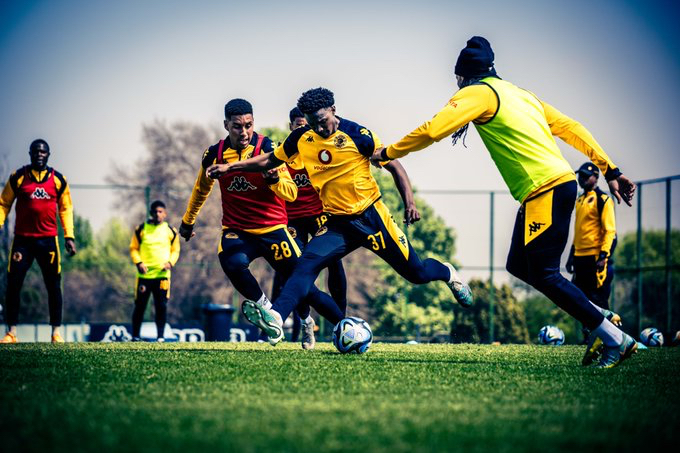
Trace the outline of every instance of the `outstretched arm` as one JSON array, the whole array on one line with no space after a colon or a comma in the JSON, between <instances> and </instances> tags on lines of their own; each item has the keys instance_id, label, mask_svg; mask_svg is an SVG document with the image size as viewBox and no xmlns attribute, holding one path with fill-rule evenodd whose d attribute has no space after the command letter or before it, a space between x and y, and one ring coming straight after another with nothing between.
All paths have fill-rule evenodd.
<instances>
[{"instance_id":1,"label":"outstretched arm","mask_svg":"<svg viewBox=\"0 0 680 453\"><path fill-rule=\"evenodd\" d=\"M252 158L237 162L220 164L213 164L206 169L206 176L212 179L217 179L223 175L230 171L261 172L277 167L285 162L276 157L273 152L268 152Z\"/></svg>"},{"instance_id":2,"label":"outstretched arm","mask_svg":"<svg viewBox=\"0 0 680 453\"><path fill-rule=\"evenodd\" d=\"M420 215L416 206L412 189L407 173L401 164L396 160L385 164L383 168L387 169L391 174L394 180L404 204L404 223L407 226L420 220Z\"/></svg>"}]
</instances>

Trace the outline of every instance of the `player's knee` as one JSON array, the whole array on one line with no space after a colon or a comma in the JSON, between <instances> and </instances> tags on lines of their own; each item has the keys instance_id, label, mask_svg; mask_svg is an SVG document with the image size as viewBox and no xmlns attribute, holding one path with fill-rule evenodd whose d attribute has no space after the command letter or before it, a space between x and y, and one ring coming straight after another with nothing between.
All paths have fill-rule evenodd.
<instances>
[{"instance_id":1,"label":"player's knee","mask_svg":"<svg viewBox=\"0 0 680 453\"><path fill-rule=\"evenodd\" d=\"M529 276L529 283L536 288L540 290L553 287L559 283L563 278L558 269L550 267L551 268L545 268L532 271Z\"/></svg>"},{"instance_id":2,"label":"player's knee","mask_svg":"<svg viewBox=\"0 0 680 453\"><path fill-rule=\"evenodd\" d=\"M235 255L225 256L220 258L220 261L225 272L238 272L247 269L249 265L249 261L245 255L246 254L233 254Z\"/></svg>"}]
</instances>

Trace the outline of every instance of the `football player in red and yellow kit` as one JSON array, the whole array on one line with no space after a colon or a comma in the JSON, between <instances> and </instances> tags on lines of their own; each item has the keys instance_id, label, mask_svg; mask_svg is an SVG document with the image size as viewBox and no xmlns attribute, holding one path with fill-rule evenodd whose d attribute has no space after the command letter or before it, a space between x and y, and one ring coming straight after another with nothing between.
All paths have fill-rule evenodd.
<instances>
[{"instance_id":1,"label":"football player in red and yellow kit","mask_svg":"<svg viewBox=\"0 0 680 453\"><path fill-rule=\"evenodd\" d=\"M461 306L469 306L472 302L472 296L468 287L460 279L452 265L432 259L420 259L382 201L380 190L370 171L369 157L381 146L380 140L368 129L356 123L336 116L333 93L323 87L304 92L297 103L308 121L308 126L296 129L288 137L273 153L238 162L211 165L206 173L213 178L246 171L255 172L273 168L301 156L309 177L323 204L324 211L329 214L328 220L307 245L292 275L270 309L249 301L244 302L243 309L249 320L263 329L274 344L283 338L282 322L310 289L320 270L360 247L365 247L378 255L410 282L420 284L436 280L447 282ZM335 324L341 319L326 318Z\"/></svg>"},{"instance_id":2,"label":"football player in red and yellow kit","mask_svg":"<svg viewBox=\"0 0 680 453\"><path fill-rule=\"evenodd\" d=\"M288 231L285 201L293 201L297 195L297 188L284 164L265 172L234 172L217 177L222 197L222 236L218 251L219 261L225 273L237 291L246 298L266 307L272 305L249 269L249 264L258 257L264 257L273 268L287 278L295 266L301 253L297 244ZM204 151L201 166L178 233L187 240L194 236L193 227L202 206L212 190L215 181L205 173L215 164L232 164L255 156L272 154L274 146L270 139L254 132L253 106L244 99L234 99L225 104L225 117L224 124L229 136ZM323 317L342 317L342 313L330 296L313 287L304 301L317 310Z\"/></svg>"},{"instance_id":3,"label":"football player in red and yellow kit","mask_svg":"<svg viewBox=\"0 0 680 453\"><path fill-rule=\"evenodd\" d=\"M73 210L69 187L63 175L47 165L51 150L46 140L36 139L29 147L30 164L19 169L10 176L0 197L0 227L4 224L12 205L16 199L16 213L15 234L12 246L8 269L8 279L5 303L5 320L8 327L7 333L0 342L5 343L17 343L16 326L18 322L21 289L26 273L35 259L39 264L48 294L48 302L53 343L65 342L60 333L63 303L61 287L61 266L58 242L57 215L64 231L66 252L71 256L76 253L74 234Z\"/></svg>"},{"instance_id":4,"label":"football player in red and yellow kit","mask_svg":"<svg viewBox=\"0 0 680 453\"><path fill-rule=\"evenodd\" d=\"M629 204L636 186L621 173L590 133L580 124L539 99L532 93L499 78L493 65L494 55L489 42L483 37L475 36L470 39L458 58L455 69L459 90L435 116L394 144L376 151L370 160L377 162L399 158L451 135L454 143L465 135L469 122L474 125L512 194L521 205L517 215L506 267L511 274L535 287L560 307L595 333L583 359L584 364L591 364L602 350L602 356L597 366L603 368L614 367L635 352L637 347L635 340L617 328L613 321L619 317L591 303L582 291L560 274L560 259L568 238L570 219L576 196L576 183L574 173L557 146L553 134L587 155L603 172L613 195Z\"/></svg>"}]
</instances>

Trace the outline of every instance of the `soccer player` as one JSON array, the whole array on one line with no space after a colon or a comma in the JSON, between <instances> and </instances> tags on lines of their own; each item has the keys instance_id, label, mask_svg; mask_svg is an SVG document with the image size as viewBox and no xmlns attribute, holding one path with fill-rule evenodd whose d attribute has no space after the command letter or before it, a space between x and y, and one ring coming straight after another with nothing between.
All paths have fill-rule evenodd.
<instances>
[{"instance_id":1,"label":"soccer player","mask_svg":"<svg viewBox=\"0 0 680 453\"><path fill-rule=\"evenodd\" d=\"M452 265L429 258L421 261L381 200L379 188L370 171L369 158L382 142L368 129L344 118L337 117L333 92L323 87L304 92L297 102L309 125L294 130L274 152L244 161L212 165L206 171L212 178L244 172L255 172L273 168L301 156L311 182L318 194L329 217L307 245L294 271L270 309L249 300L244 302L244 312L249 319L265 331L274 345L283 338L282 322L297 305L301 297L308 293L320 270L360 247L364 247L374 252L389 264L401 275L412 283L421 284L436 280L447 282L458 302L465 307L472 304L472 296L468 286L463 283ZM335 324L341 319L326 318Z\"/></svg>"},{"instance_id":2,"label":"soccer player","mask_svg":"<svg viewBox=\"0 0 680 453\"><path fill-rule=\"evenodd\" d=\"M617 240L614 208L612 200L597 185L600 170L592 162L586 162L576 172L579 186L585 191L576 199L574 243L571 248L566 267L568 272L574 274L572 282L582 290L589 300L604 309L609 309L609 299L614 271L612 259ZM590 333L588 329L583 326L584 340L586 344Z\"/></svg>"},{"instance_id":3,"label":"soccer player","mask_svg":"<svg viewBox=\"0 0 680 453\"><path fill-rule=\"evenodd\" d=\"M451 134L454 143L466 134L468 123L473 123L515 199L521 203L516 220L506 267L511 274L533 286L595 333L583 359L584 364L591 364L602 349L601 358L596 366L606 368L615 366L635 352L638 346L634 339L617 328L607 317L613 314L591 303L583 292L559 273L560 259L568 239L570 218L576 196L575 175L558 148L553 134L587 155L602 171L614 196L630 205L636 186L623 175L587 130L580 124L539 99L533 94L499 78L493 64L494 55L488 40L475 35L459 55L455 68L459 89L440 112L396 143L376 151L370 160L376 162L403 157L411 152L423 149Z\"/></svg>"},{"instance_id":4,"label":"soccer player","mask_svg":"<svg viewBox=\"0 0 680 453\"><path fill-rule=\"evenodd\" d=\"M309 178L301 158L299 154L292 162L287 163L288 169L298 189L297 199L292 202L286 202L286 208L288 216L288 228L302 250L311 238L326 222L329 216L324 213L323 205ZM400 163L395 161L384 166L392 175L404 202L405 210L404 224L408 225L420 219L408 176ZM341 259L328 265L328 288L331 295L345 316L347 303L346 298L347 283ZM299 304L293 314L299 314L302 319L303 331L302 345L303 349L312 349L315 343L314 332L314 320L309 314L309 307L305 304ZM291 131L307 125L305 117L300 108L296 107L289 112L289 127ZM273 300L277 298L283 285L281 278L275 278Z\"/></svg>"},{"instance_id":5,"label":"soccer player","mask_svg":"<svg viewBox=\"0 0 680 453\"><path fill-rule=\"evenodd\" d=\"M135 284L135 293L134 308L132 316L132 331L133 341L141 341L140 334L141 326L150 295L153 294L157 332L157 342L163 342L167 310L167 304L170 294L170 280L171 270L177 262L180 252L180 245L177 230L169 225L165 220L167 216L166 206L162 201L156 200L150 204L148 220L138 226L135 230L130 243L130 256L137 269L137 276Z\"/></svg>"},{"instance_id":6,"label":"soccer player","mask_svg":"<svg viewBox=\"0 0 680 453\"><path fill-rule=\"evenodd\" d=\"M225 273L237 291L255 304L270 307L271 303L249 270L249 264L258 257L264 257L275 270L288 278L300 255L300 249L288 231L285 201L293 201L297 194L297 189L285 165L280 165L268 171L255 173L232 172L227 175L208 175L213 165L218 163L228 165L244 160L252 156L264 156L272 154L274 146L270 139L254 132L253 108L247 100L233 99L226 104L224 126L228 133L226 138L211 146L204 152L201 166L178 233L188 241L194 236L193 227L200 210L210 193L214 183L213 176L217 179L222 194L222 235L218 251L219 261ZM304 300L326 318L342 318L342 313L330 296L313 287Z\"/></svg>"},{"instance_id":7,"label":"soccer player","mask_svg":"<svg viewBox=\"0 0 680 453\"><path fill-rule=\"evenodd\" d=\"M20 292L27 272L35 259L40 267L48 294L48 302L52 334L51 339L52 343L64 343L60 332L63 304L61 285L61 263L58 243L57 216L59 217L64 233L66 251L71 257L77 253L74 235L73 208L69 187L63 175L47 165L50 154L49 144L41 138L31 142L29 149L30 163L11 174L0 197L0 227L3 225L15 199L17 200L15 234L11 250L5 304L5 319L8 329L6 334L0 341L4 343L14 343L18 341L16 334L20 303Z\"/></svg>"}]
</instances>

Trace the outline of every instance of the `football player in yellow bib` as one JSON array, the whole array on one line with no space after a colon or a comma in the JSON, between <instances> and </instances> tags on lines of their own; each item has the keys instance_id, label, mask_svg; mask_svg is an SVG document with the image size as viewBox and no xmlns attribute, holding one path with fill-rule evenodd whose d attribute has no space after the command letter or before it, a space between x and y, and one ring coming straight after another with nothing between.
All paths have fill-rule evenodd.
<instances>
[{"instance_id":1,"label":"football player in yellow bib","mask_svg":"<svg viewBox=\"0 0 680 453\"><path fill-rule=\"evenodd\" d=\"M432 259L421 260L417 255L381 200L378 186L370 171L369 157L381 146L380 140L368 129L356 123L336 116L333 93L323 87L304 92L298 101L298 106L305 116L309 125L294 130L273 153L234 163L214 165L207 169L207 174L214 178L235 171L248 171L257 172L272 168L301 156L311 182L318 194L329 218L306 246L294 271L270 309L245 301L244 312L250 321L258 325L269 335L271 341L282 338L281 319L285 319L311 287L321 269L361 247L371 250L389 264L401 275L412 283L421 284L436 280L447 282L457 301L464 306L472 305L472 296L468 286L462 282L452 265ZM329 319L333 324L340 320Z\"/></svg>"},{"instance_id":2,"label":"football player in yellow bib","mask_svg":"<svg viewBox=\"0 0 680 453\"><path fill-rule=\"evenodd\" d=\"M592 136L583 126L537 98L534 94L499 78L493 65L494 55L489 42L483 37L475 36L468 41L458 58L455 69L459 89L439 113L396 143L375 152L371 159L374 163L397 158L422 149L452 134L453 143L465 135L469 122L474 125L512 194L520 202L506 267L511 274L535 287L594 333L583 360L584 365L592 363L602 348L602 356L597 366L605 368L615 366L635 352L637 347L635 340L617 328L608 318L615 320L619 317L591 303L583 292L560 274L560 259L568 239L570 219L576 196L575 175L558 148L553 135L557 136L587 155L602 171L614 196L630 205L636 187L613 163Z\"/></svg>"}]
</instances>

